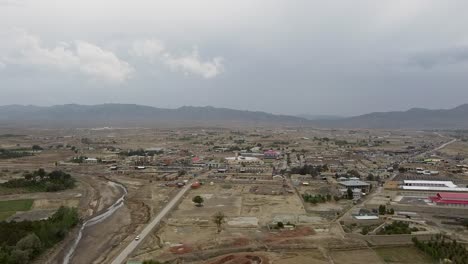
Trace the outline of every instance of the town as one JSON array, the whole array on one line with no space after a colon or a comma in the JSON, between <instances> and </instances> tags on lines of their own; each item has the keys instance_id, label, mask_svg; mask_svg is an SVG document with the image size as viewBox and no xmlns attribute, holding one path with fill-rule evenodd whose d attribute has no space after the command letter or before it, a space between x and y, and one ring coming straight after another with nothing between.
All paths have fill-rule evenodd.
<instances>
[{"instance_id":1,"label":"town","mask_svg":"<svg viewBox=\"0 0 468 264\"><path fill-rule=\"evenodd\" d=\"M1 243L17 249L7 250L1 245L4 258L24 258L26 264L32 259L40 263L288 263L434 263L442 257L457 263L467 263L468 219L468 133L463 131L425 130L321 129L298 127L243 127L239 128L197 127L155 129L151 128L119 128L104 127L73 129L1 129L0 142L0 219L4 229L14 224L49 221L68 208L74 208L75 222L64 215L62 227L67 234L50 240L46 245L41 236L27 237L12 235ZM31 241L42 240L42 246L35 248Z\"/></svg>"}]
</instances>

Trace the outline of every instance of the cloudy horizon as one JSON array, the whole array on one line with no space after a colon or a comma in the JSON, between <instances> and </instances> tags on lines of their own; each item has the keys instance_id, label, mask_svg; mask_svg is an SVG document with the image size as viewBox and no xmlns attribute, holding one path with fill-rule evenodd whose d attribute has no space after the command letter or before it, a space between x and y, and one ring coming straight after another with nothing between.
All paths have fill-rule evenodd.
<instances>
[{"instance_id":1,"label":"cloudy horizon","mask_svg":"<svg viewBox=\"0 0 468 264\"><path fill-rule=\"evenodd\" d=\"M363 1L247 1L135 1L46 0L42 1L22 0L0 0L0 105L21 104L46 105L69 104L133 103L164 108L175 108L186 105L219 107L295 115L300 114L348 116L380 111L405 110L415 107L434 109L451 108L468 102L468 90L465 86L468 80L468 33L465 27L468 20L464 14L468 3L463 1Z\"/></svg>"}]
</instances>

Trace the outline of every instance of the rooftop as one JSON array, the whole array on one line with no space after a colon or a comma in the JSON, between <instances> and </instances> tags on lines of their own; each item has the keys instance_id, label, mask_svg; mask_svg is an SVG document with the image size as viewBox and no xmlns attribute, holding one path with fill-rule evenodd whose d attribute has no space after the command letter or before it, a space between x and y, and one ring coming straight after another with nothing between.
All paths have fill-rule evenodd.
<instances>
[{"instance_id":1,"label":"rooftop","mask_svg":"<svg viewBox=\"0 0 468 264\"><path fill-rule=\"evenodd\" d=\"M458 187L451 181L446 181L428 180L403 180L404 184L429 184L427 185L433 184L444 185L448 187Z\"/></svg>"},{"instance_id":2,"label":"rooftop","mask_svg":"<svg viewBox=\"0 0 468 264\"><path fill-rule=\"evenodd\" d=\"M437 196L443 199L459 199L468 200L468 193L451 193L441 192L437 194Z\"/></svg>"},{"instance_id":3,"label":"rooftop","mask_svg":"<svg viewBox=\"0 0 468 264\"><path fill-rule=\"evenodd\" d=\"M356 180L350 180L346 181L342 181L338 183L340 184L348 187L357 186L368 186L371 184L362 181Z\"/></svg>"}]
</instances>

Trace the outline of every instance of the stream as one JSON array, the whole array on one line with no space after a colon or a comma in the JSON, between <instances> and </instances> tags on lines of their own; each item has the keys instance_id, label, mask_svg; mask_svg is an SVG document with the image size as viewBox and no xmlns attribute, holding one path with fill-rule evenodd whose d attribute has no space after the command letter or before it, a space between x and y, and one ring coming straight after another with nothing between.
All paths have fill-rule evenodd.
<instances>
[{"instance_id":1,"label":"stream","mask_svg":"<svg viewBox=\"0 0 468 264\"><path fill-rule=\"evenodd\" d=\"M67 253L63 260L63 264L68 264L74 253L82 237L83 232L86 227L90 227L103 221L109 217L124 204L124 199L127 194L127 189L122 184L110 181L109 180L109 184L119 187L123 190L123 195L113 204L101 213L88 220L83 223L75 240L73 244Z\"/></svg>"}]
</instances>

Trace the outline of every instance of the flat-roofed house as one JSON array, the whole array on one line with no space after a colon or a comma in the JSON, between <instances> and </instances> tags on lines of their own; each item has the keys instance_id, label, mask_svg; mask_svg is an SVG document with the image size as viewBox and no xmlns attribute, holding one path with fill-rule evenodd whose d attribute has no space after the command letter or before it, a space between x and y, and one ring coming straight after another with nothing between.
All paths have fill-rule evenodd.
<instances>
[{"instance_id":1,"label":"flat-roofed house","mask_svg":"<svg viewBox=\"0 0 468 264\"><path fill-rule=\"evenodd\" d=\"M346 181L341 181L337 183L347 189L349 188L353 189L352 190L357 188L362 190L362 192L368 193L370 190L370 184L359 180L350 180Z\"/></svg>"}]
</instances>

